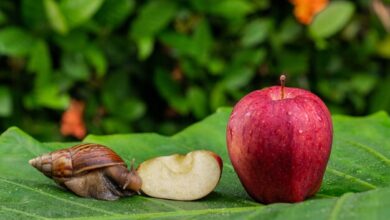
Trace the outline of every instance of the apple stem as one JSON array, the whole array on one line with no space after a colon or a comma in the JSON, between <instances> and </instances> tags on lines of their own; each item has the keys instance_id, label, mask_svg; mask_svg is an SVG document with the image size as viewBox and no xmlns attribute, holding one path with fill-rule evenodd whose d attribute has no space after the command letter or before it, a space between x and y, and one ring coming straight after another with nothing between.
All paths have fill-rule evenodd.
<instances>
[{"instance_id":1,"label":"apple stem","mask_svg":"<svg viewBox=\"0 0 390 220\"><path fill-rule=\"evenodd\" d=\"M281 99L284 99L284 89L285 85L286 75L282 74L280 77L281 89Z\"/></svg>"}]
</instances>

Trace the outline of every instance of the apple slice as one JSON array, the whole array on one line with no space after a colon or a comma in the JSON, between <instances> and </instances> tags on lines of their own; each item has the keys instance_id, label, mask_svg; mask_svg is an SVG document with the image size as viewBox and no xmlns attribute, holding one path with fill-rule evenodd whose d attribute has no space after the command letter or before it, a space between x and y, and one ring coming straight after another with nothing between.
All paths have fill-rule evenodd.
<instances>
[{"instance_id":1,"label":"apple slice","mask_svg":"<svg viewBox=\"0 0 390 220\"><path fill-rule=\"evenodd\" d=\"M164 156L151 159L141 163L137 170L142 180L142 186L141 191L147 195L152 197L159 198L177 200L195 200L204 197L214 190L220 179L222 171L222 159L216 154L210 151L204 150L197 150L184 155L175 154L170 156Z\"/></svg>"}]
</instances>

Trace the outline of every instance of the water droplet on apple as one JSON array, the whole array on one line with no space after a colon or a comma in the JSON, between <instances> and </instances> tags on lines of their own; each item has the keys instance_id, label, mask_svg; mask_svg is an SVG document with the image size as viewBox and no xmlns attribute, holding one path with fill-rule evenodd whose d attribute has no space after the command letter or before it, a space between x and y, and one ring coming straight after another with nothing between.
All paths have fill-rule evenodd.
<instances>
[{"instance_id":1,"label":"water droplet on apple","mask_svg":"<svg viewBox=\"0 0 390 220\"><path fill-rule=\"evenodd\" d=\"M287 115L288 113L288 115L292 115L292 112L288 111Z\"/></svg>"},{"instance_id":2,"label":"water droplet on apple","mask_svg":"<svg viewBox=\"0 0 390 220\"><path fill-rule=\"evenodd\" d=\"M303 130L300 129L298 132L301 134L303 133Z\"/></svg>"},{"instance_id":3,"label":"water droplet on apple","mask_svg":"<svg viewBox=\"0 0 390 220\"><path fill-rule=\"evenodd\" d=\"M230 138L231 140L233 136L232 133L232 129L229 127L228 129Z\"/></svg>"},{"instance_id":4,"label":"water droplet on apple","mask_svg":"<svg viewBox=\"0 0 390 220\"><path fill-rule=\"evenodd\" d=\"M251 114L251 112L247 112L245 115L245 116L249 117Z\"/></svg>"}]
</instances>

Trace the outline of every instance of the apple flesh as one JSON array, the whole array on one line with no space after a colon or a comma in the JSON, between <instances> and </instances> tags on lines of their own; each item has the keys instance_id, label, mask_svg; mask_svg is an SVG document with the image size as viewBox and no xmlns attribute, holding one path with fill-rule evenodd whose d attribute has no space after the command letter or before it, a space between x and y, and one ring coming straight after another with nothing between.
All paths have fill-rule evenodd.
<instances>
[{"instance_id":1,"label":"apple flesh","mask_svg":"<svg viewBox=\"0 0 390 220\"><path fill-rule=\"evenodd\" d=\"M283 82L281 86L275 86L252 92L241 99L235 106L231 114L227 127L227 147L232 164L241 182L248 193L254 200L264 203L287 202L299 202L313 195L319 190L330 154L331 150L333 130L330 113L321 99L312 93L303 89L283 87Z\"/></svg>"},{"instance_id":2,"label":"apple flesh","mask_svg":"<svg viewBox=\"0 0 390 220\"><path fill-rule=\"evenodd\" d=\"M141 191L145 194L152 197L159 198L177 200L196 200L204 197L214 190L220 179L222 171L222 159L216 154L210 151L202 150L197 150L184 155L175 154L175 155L159 157L148 160L144 162L138 167L137 171L142 180L142 186Z\"/></svg>"}]
</instances>

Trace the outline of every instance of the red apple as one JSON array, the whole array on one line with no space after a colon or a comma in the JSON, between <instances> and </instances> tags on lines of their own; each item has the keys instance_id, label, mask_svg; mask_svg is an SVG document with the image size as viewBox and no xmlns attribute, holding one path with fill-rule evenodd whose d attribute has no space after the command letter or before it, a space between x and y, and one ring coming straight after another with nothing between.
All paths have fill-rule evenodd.
<instances>
[{"instance_id":1,"label":"red apple","mask_svg":"<svg viewBox=\"0 0 390 220\"><path fill-rule=\"evenodd\" d=\"M251 92L240 100L233 109L227 127L227 147L232 164L241 182L248 193L254 200L264 203L287 202L299 202L313 195L319 190L330 154L331 150L333 132L331 116L326 106L319 97L308 91L301 89L284 87L285 76L281 75L282 85L270 87Z\"/></svg>"}]
</instances>

